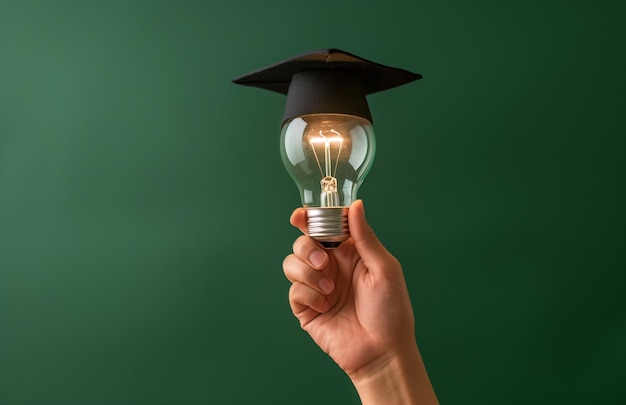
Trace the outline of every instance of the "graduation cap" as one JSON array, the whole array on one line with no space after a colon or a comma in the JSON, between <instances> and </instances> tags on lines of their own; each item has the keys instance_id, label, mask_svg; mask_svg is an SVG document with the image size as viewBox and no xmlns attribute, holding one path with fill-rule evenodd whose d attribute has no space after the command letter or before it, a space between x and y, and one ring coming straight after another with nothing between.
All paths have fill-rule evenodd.
<instances>
[{"instance_id":1,"label":"graduation cap","mask_svg":"<svg viewBox=\"0 0 626 405\"><path fill-rule=\"evenodd\" d=\"M308 114L328 113L347 114L365 118L372 124L372 119L366 99L366 95L400 86L422 78L420 74L379 64L337 49L322 49L299 55L262 69L234 79L233 83L261 88L287 95L287 101L282 123L292 118Z\"/></svg>"}]
</instances>

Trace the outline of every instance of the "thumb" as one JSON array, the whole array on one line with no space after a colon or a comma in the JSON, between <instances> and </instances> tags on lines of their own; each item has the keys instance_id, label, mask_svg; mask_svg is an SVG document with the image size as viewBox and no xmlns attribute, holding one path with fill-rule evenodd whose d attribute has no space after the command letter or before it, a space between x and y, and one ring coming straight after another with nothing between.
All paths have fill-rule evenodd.
<instances>
[{"instance_id":1,"label":"thumb","mask_svg":"<svg viewBox=\"0 0 626 405\"><path fill-rule=\"evenodd\" d=\"M348 221L350 233L358 253L366 266L371 270L382 268L389 264L389 260L395 260L378 239L376 235L368 223L365 216L364 207L362 200L356 200L350 207L348 214Z\"/></svg>"},{"instance_id":2,"label":"thumb","mask_svg":"<svg viewBox=\"0 0 626 405\"><path fill-rule=\"evenodd\" d=\"M290 223L294 226L300 229L304 233L302 234L307 234L307 225L306 212L305 208L299 207L294 210L290 218Z\"/></svg>"}]
</instances>

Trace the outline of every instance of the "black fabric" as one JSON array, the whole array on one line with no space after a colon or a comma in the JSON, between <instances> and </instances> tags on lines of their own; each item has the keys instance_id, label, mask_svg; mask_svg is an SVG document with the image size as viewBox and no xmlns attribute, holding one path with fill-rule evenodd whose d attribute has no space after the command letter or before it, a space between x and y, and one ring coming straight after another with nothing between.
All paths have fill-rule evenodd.
<instances>
[{"instance_id":1,"label":"black fabric","mask_svg":"<svg viewBox=\"0 0 626 405\"><path fill-rule=\"evenodd\" d=\"M344 70L335 70L322 69L299 72L294 75L289 88L283 122L295 117L308 114L325 113L337 113L346 114L363 117L372 123L372 119L361 81L350 71Z\"/></svg>"},{"instance_id":2,"label":"black fabric","mask_svg":"<svg viewBox=\"0 0 626 405\"><path fill-rule=\"evenodd\" d=\"M296 116L312 113L344 113L359 116L372 121L366 99L366 95L396 87L420 79L421 75L404 70L379 64L337 49L325 49L302 54L232 80L237 84L261 88L287 95L287 103L283 122Z\"/></svg>"}]
</instances>

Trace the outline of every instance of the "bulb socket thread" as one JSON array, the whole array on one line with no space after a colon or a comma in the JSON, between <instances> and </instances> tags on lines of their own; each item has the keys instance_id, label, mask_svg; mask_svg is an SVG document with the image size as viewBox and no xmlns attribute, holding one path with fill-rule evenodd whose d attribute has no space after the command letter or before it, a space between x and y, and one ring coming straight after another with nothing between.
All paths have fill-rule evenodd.
<instances>
[{"instance_id":1,"label":"bulb socket thread","mask_svg":"<svg viewBox=\"0 0 626 405\"><path fill-rule=\"evenodd\" d=\"M338 247L343 241L347 240L350 236L348 224L348 207L322 207L318 208L306 208L307 218L307 224L309 236L316 240L323 246L330 249Z\"/></svg>"}]
</instances>

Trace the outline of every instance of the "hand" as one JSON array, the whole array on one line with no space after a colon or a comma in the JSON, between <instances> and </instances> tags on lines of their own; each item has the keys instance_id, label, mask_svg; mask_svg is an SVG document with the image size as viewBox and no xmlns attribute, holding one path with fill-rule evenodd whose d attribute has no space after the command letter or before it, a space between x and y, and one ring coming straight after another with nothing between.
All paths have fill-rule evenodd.
<instances>
[{"instance_id":1,"label":"hand","mask_svg":"<svg viewBox=\"0 0 626 405\"><path fill-rule=\"evenodd\" d=\"M325 250L312 239L304 235L298 238L293 245L293 253L284 260L283 267L286 276L292 283L289 293L290 305L301 326L313 339L351 378L363 400L365 396L372 399L394 385L406 383L404 387L395 387L396 391L407 390L405 398L418 398L410 391L423 386L432 393L429 403L437 403L415 343L413 313L401 266L397 259L390 254L379 241L365 219L363 203L359 199L349 209L349 225L351 237L334 250ZM292 213L291 224L306 232L306 210L300 207ZM415 385L412 378L425 379L425 384Z\"/></svg>"}]
</instances>

